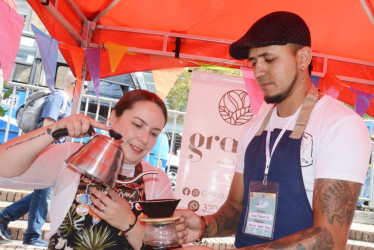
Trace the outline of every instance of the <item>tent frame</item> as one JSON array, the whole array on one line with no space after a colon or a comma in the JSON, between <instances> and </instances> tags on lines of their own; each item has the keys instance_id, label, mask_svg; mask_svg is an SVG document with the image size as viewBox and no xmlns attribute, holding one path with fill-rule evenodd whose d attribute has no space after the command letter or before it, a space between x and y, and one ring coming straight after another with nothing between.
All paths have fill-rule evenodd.
<instances>
[{"instance_id":1,"label":"tent frame","mask_svg":"<svg viewBox=\"0 0 374 250\"><path fill-rule=\"evenodd\" d=\"M86 18L86 17L73 0L66 0L73 12L82 22L83 26L81 34L76 31L68 20L59 12L58 7L59 0L54 1L54 4L48 0L39 0L50 12L65 28L69 33L79 43L81 48L96 48L104 46L90 41L93 33L96 29L111 30L122 32L144 34L154 35L163 37L163 44L162 49L157 50L142 48L129 47L128 52L142 53L144 54L171 57L176 57L176 53L168 51L169 41L170 38L190 40L197 40L227 45L235 42L232 40L215 38L192 35L170 32L166 32L151 30L139 29L124 27L119 27L97 24L101 17L103 16L115 6L120 0L113 0L109 1L102 11L92 18L92 21ZM314 57L323 59L323 68L322 72L312 72L313 75L321 77L325 76L328 66L329 61L331 60L363 65L365 66L374 67L374 63L365 61L357 60L341 57L313 52ZM207 62L210 63L226 64L234 67L247 66L245 62L240 63L239 61L233 60L229 60L222 58L202 56L178 52L178 58ZM374 85L374 81L372 80L357 78L341 75L336 75L340 80L369 85ZM373 24L374 25L373 9L369 1L365 0L360 0ZM83 65L82 79L85 78L87 72L86 65Z\"/></svg>"}]
</instances>

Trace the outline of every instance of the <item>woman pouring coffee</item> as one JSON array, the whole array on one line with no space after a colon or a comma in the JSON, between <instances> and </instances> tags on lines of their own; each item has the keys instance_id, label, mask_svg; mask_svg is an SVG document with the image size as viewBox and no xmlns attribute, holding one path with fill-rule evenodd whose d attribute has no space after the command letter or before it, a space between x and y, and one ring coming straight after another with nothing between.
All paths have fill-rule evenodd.
<instances>
[{"instance_id":1,"label":"woman pouring coffee","mask_svg":"<svg viewBox=\"0 0 374 250\"><path fill-rule=\"evenodd\" d=\"M96 249L140 249L144 233L144 226L136 218L141 213L141 209L135 202L141 200L174 198L170 181L165 173L142 160L153 147L167 120L167 111L164 103L158 96L150 92L142 90L135 90L126 93L115 106L110 116L109 121L111 128L122 136L121 145L124 155L124 162L119 173L119 179L132 178L145 171L158 171L157 175L145 175L136 182L128 185L119 184L113 189L108 189L88 177L81 174L66 164L65 160L83 145L76 143L51 144L56 140L51 136L54 131L66 128L70 137L86 137L91 127L109 130L107 126L84 115L72 115L50 125L20 136L0 145L0 186L9 188L28 189L54 187L49 211L51 222L50 231L46 237L49 241L49 249L73 249L77 248Z\"/></svg>"}]
</instances>

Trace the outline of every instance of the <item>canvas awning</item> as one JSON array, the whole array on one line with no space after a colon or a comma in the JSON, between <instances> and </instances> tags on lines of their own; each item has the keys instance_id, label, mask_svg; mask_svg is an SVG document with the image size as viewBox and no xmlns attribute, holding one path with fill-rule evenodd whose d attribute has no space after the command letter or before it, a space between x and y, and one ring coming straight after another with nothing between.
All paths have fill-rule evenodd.
<instances>
[{"instance_id":1,"label":"canvas awning","mask_svg":"<svg viewBox=\"0 0 374 250\"><path fill-rule=\"evenodd\" d=\"M300 1L296 0L271 0L263 1L241 0L191 0L187 1L177 0L163 0L155 1L139 0L135 1L125 0L102 0L90 1L68 0L27 0L40 18L51 36L58 41L82 48L102 48L100 56L100 77L104 77L138 71L176 67L195 66L198 62L234 67L244 66L247 62L233 60L228 53L228 46L246 32L249 26L262 16L273 11L280 10L292 11L302 16L309 26L312 34L312 48L314 55L314 75L322 77L329 73L347 85L368 93L374 93L374 7L374 0L347 0L343 1L329 0ZM115 72L111 72L107 51L104 45L108 41L126 47L128 52L136 53L125 54ZM69 51L61 51L69 65L73 65ZM355 98L342 95L339 99Z\"/></svg>"}]
</instances>

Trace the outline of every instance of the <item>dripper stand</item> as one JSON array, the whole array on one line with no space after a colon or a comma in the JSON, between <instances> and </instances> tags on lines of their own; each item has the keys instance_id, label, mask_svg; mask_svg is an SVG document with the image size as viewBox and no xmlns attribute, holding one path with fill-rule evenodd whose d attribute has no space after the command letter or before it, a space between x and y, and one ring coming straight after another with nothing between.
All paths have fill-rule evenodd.
<instances>
[{"instance_id":1,"label":"dripper stand","mask_svg":"<svg viewBox=\"0 0 374 250\"><path fill-rule=\"evenodd\" d=\"M172 199L161 199L157 200L140 201L139 203L147 217L145 216L138 219L146 223L145 234L142 245L141 250L152 250L150 249L164 250L173 249L183 247L178 243L179 239L176 230L175 225L175 221L181 217L179 216L172 216L180 200Z\"/></svg>"},{"instance_id":2,"label":"dripper stand","mask_svg":"<svg viewBox=\"0 0 374 250\"><path fill-rule=\"evenodd\" d=\"M148 250L152 249L163 250L181 248L181 246L178 242L179 238L176 231L175 225L175 221L181 217L179 216L173 216L175 217L159 218L153 218L143 217L139 219L146 223L145 234L143 241L143 246L142 244L141 250Z\"/></svg>"}]
</instances>

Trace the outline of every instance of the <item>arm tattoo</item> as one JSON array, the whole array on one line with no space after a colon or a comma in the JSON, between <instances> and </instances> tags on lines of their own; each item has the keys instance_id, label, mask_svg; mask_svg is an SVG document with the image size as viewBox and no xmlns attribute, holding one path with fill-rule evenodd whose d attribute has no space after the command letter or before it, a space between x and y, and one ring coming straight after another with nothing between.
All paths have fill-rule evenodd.
<instances>
[{"instance_id":1,"label":"arm tattoo","mask_svg":"<svg viewBox=\"0 0 374 250\"><path fill-rule=\"evenodd\" d=\"M215 225L209 225L207 229L209 235L212 233L217 236L228 236L233 234L236 230L239 221L240 215L240 211L237 211L234 206L232 206L228 204L224 204L215 215L214 217L215 221ZM213 232L215 231L216 233Z\"/></svg>"},{"instance_id":2,"label":"arm tattoo","mask_svg":"<svg viewBox=\"0 0 374 250\"><path fill-rule=\"evenodd\" d=\"M315 212L314 216L320 218L315 226L272 242L251 247L247 249L306 249L310 250L319 249L343 249L343 245L345 244L348 231L353 218L357 201L361 187L361 184L353 182L340 180L328 179L318 179L315 181L314 200L314 208Z\"/></svg>"},{"instance_id":3,"label":"arm tattoo","mask_svg":"<svg viewBox=\"0 0 374 250\"><path fill-rule=\"evenodd\" d=\"M27 139L27 140L22 141L18 141L18 142L12 145L8 146L7 146L5 150L8 150L16 146L26 143L42 136L46 134L46 132L41 132L41 133L36 135L32 137Z\"/></svg>"},{"instance_id":4,"label":"arm tattoo","mask_svg":"<svg viewBox=\"0 0 374 250\"><path fill-rule=\"evenodd\" d=\"M308 250L329 249L333 249L334 243L333 238L329 230L325 228L317 227L301 231L295 234L285 238L266 244L254 246L254 247L249 249L287 249Z\"/></svg>"},{"instance_id":5,"label":"arm tattoo","mask_svg":"<svg viewBox=\"0 0 374 250\"><path fill-rule=\"evenodd\" d=\"M353 183L348 181L337 180L327 179L318 179L316 182L316 206L320 207L322 213L326 215L328 221L331 225L335 222L339 223L341 226L346 225L351 223L354 215L356 205L359 192L361 185L357 183Z\"/></svg>"}]
</instances>

